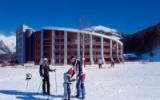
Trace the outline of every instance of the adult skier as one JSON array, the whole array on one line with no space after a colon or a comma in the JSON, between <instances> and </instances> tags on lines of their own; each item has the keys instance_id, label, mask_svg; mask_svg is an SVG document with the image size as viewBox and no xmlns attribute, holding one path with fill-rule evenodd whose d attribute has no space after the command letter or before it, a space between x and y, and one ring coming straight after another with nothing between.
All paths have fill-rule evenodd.
<instances>
[{"instance_id":1,"label":"adult skier","mask_svg":"<svg viewBox=\"0 0 160 100\"><path fill-rule=\"evenodd\" d=\"M85 83L84 85L85 79L85 71L84 66L82 66L81 62L73 56L70 58L70 60L72 65L75 71L76 75L76 92L77 90L76 95L77 98L81 97L83 100L85 97Z\"/></svg>"},{"instance_id":2,"label":"adult skier","mask_svg":"<svg viewBox=\"0 0 160 100\"><path fill-rule=\"evenodd\" d=\"M50 83L49 76L49 72L53 72L54 71L55 73L56 69L50 69L49 65L48 60L47 58L44 58L43 63L40 65L39 72L42 79L43 84L42 85L42 89L44 94L50 95Z\"/></svg>"}]
</instances>

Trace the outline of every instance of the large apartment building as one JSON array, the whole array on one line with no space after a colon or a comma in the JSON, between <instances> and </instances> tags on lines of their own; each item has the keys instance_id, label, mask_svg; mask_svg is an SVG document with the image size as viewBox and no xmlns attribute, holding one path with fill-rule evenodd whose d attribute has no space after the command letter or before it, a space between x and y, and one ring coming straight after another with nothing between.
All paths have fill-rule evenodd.
<instances>
[{"instance_id":1,"label":"large apartment building","mask_svg":"<svg viewBox=\"0 0 160 100\"><path fill-rule=\"evenodd\" d=\"M119 41L119 39L112 36L109 36L95 32L91 32L77 29L64 28L54 27L45 27L38 31L36 31L29 27L25 25L21 25L21 26L17 28L16 35L17 38L16 43L17 43L16 48L16 53L17 59L19 63L24 63L29 61L33 61L36 63L34 64L39 64L42 60L44 58L48 58L50 63L52 64L59 65L65 65L69 64L68 58L73 55L77 57L79 59L85 58L85 63L88 64L97 64L99 59L102 59L104 63L109 63L112 61L118 62L122 62L123 60L123 45L121 41Z\"/></svg>"}]
</instances>

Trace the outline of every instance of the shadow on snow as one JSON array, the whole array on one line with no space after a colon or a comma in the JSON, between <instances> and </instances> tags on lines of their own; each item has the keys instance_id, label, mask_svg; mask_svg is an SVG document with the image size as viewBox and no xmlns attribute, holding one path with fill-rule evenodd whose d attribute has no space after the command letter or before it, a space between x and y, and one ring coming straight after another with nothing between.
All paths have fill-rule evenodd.
<instances>
[{"instance_id":1,"label":"shadow on snow","mask_svg":"<svg viewBox=\"0 0 160 100\"><path fill-rule=\"evenodd\" d=\"M12 95L16 96L17 99L28 100L44 100L45 98L43 97L48 96L41 93L32 92L28 92L13 90L0 90L0 94ZM54 98L63 98L63 95L50 95L49 97L53 98L51 99L54 100Z\"/></svg>"}]
</instances>

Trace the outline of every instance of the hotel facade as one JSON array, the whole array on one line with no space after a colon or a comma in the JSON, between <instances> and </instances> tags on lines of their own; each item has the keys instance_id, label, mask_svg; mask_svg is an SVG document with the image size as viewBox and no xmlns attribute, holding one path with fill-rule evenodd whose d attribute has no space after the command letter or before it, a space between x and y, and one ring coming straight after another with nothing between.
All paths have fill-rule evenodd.
<instances>
[{"instance_id":1,"label":"hotel facade","mask_svg":"<svg viewBox=\"0 0 160 100\"><path fill-rule=\"evenodd\" d=\"M25 25L22 25L16 29L16 55L18 62L22 64L27 62L30 61L34 61L35 64L39 64L43 59L44 58L48 58L50 63L50 64L57 65L65 65L69 64L69 62L68 58L71 56L75 56L79 59L85 58L85 64L97 64L99 59L102 59L104 63L109 63L113 61L118 63L123 62L123 45L121 41L115 37L102 34L96 32L92 32L76 29L65 28L51 27L45 27L38 31L36 31L29 27Z\"/></svg>"}]
</instances>

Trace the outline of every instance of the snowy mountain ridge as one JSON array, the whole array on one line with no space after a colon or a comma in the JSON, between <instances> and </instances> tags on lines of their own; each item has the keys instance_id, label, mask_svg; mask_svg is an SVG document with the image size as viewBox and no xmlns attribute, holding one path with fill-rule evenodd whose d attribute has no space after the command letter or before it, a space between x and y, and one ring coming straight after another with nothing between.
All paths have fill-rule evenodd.
<instances>
[{"instance_id":1,"label":"snowy mountain ridge","mask_svg":"<svg viewBox=\"0 0 160 100\"><path fill-rule=\"evenodd\" d=\"M0 54L5 54L10 52L9 48L6 46L2 40L0 40Z\"/></svg>"},{"instance_id":2,"label":"snowy mountain ridge","mask_svg":"<svg viewBox=\"0 0 160 100\"><path fill-rule=\"evenodd\" d=\"M120 36L119 32L115 29L110 28L100 25L96 26L93 26L88 28L82 29L86 31L90 31L93 32L91 31L103 34L115 36L120 37Z\"/></svg>"},{"instance_id":3,"label":"snowy mountain ridge","mask_svg":"<svg viewBox=\"0 0 160 100\"><path fill-rule=\"evenodd\" d=\"M10 36L6 36L2 34L0 34L0 54L5 54L9 52L16 52L16 36L12 35Z\"/></svg>"}]
</instances>

